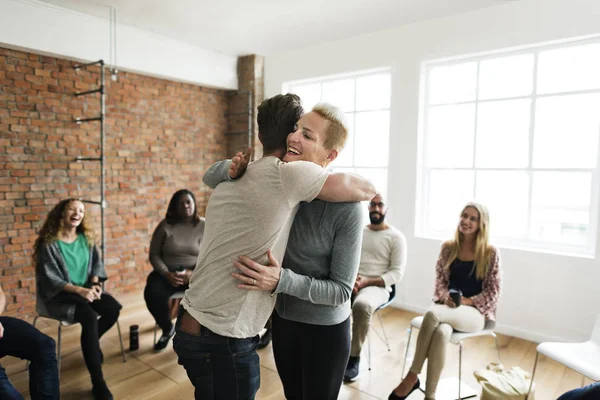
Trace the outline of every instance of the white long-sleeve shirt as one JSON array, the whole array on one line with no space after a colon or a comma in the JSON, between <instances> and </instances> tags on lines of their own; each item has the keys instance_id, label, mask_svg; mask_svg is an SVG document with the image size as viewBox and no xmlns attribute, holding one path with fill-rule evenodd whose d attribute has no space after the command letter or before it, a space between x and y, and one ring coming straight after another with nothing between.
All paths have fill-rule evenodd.
<instances>
[{"instance_id":1,"label":"white long-sleeve shirt","mask_svg":"<svg viewBox=\"0 0 600 400\"><path fill-rule=\"evenodd\" d=\"M393 284L397 283L401 280L405 270L407 259L407 248L406 239L403 233L391 226L387 229L378 231L371 230L366 226L363 231L363 239L359 270L359 274L368 277L381 277L388 288Z\"/></svg>"}]
</instances>

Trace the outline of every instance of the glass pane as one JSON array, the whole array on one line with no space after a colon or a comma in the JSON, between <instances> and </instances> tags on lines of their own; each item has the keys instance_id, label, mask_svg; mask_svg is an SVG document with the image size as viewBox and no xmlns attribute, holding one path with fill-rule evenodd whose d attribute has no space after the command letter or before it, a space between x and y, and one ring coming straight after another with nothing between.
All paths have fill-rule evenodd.
<instances>
[{"instance_id":1,"label":"glass pane","mask_svg":"<svg viewBox=\"0 0 600 400\"><path fill-rule=\"evenodd\" d=\"M354 156L353 157L354 149L354 113L345 114L348 127L348 137L344 149L339 153L337 158L332 162L332 167L349 167L353 166Z\"/></svg>"},{"instance_id":2,"label":"glass pane","mask_svg":"<svg viewBox=\"0 0 600 400\"><path fill-rule=\"evenodd\" d=\"M469 101L474 101L476 93L477 66L476 61L448 66L433 67L429 72L429 93L428 91L429 104L439 104Z\"/></svg>"},{"instance_id":3,"label":"glass pane","mask_svg":"<svg viewBox=\"0 0 600 400\"><path fill-rule=\"evenodd\" d=\"M472 167L473 163L474 134L475 118L475 108L474 104L429 107L427 120L426 149L426 165L432 167Z\"/></svg>"},{"instance_id":4,"label":"glass pane","mask_svg":"<svg viewBox=\"0 0 600 400\"><path fill-rule=\"evenodd\" d=\"M530 110L531 99L499 101L480 103L478 108L477 123L476 163L477 167L490 168L511 168L527 167L529 162L529 144Z\"/></svg>"},{"instance_id":5,"label":"glass pane","mask_svg":"<svg viewBox=\"0 0 600 400\"><path fill-rule=\"evenodd\" d=\"M540 52L538 62L538 76L537 89L538 93L552 93L600 88L600 43L589 44L545 51Z\"/></svg>"},{"instance_id":6,"label":"glass pane","mask_svg":"<svg viewBox=\"0 0 600 400\"><path fill-rule=\"evenodd\" d=\"M390 115L389 111L373 111L357 113L355 119L355 144L354 165L366 167L387 167L389 154L389 135Z\"/></svg>"},{"instance_id":7,"label":"glass pane","mask_svg":"<svg viewBox=\"0 0 600 400\"><path fill-rule=\"evenodd\" d=\"M511 97L530 95L533 87L533 66L534 58L533 54L523 54L514 56L504 57L486 60L480 62L479 82L479 99L491 99Z\"/></svg>"},{"instance_id":8,"label":"glass pane","mask_svg":"<svg viewBox=\"0 0 600 400\"><path fill-rule=\"evenodd\" d=\"M388 202L388 172L387 168L356 168L355 171L362 176L370 180L375 186L377 190L383 197Z\"/></svg>"},{"instance_id":9,"label":"glass pane","mask_svg":"<svg viewBox=\"0 0 600 400\"><path fill-rule=\"evenodd\" d=\"M476 199L487 207L490 215L490 235L508 238L525 238L527 233L529 187L529 173L518 171L478 171L476 182Z\"/></svg>"},{"instance_id":10,"label":"glass pane","mask_svg":"<svg viewBox=\"0 0 600 400\"><path fill-rule=\"evenodd\" d=\"M354 109L354 79L346 79L342 80L339 80L323 83L322 88L322 96L321 101L326 102L341 108L344 112L353 111Z\"/></svg>"},{"instance_id":11,"label":"glass pane","mask_svg":"<svg viewBox=\"0 0 600 400\"><path fill-rule=\"evenodd\" d=\"M600 128L600 94L583 94L579 95L544 97L537 100L534 139L533 166L537 168L597 168L598 143Z\"/></svg>"},{"instance_id":12,"label":"glass pane","mask_svg":"<svg viewBox=\"0 0 600 400\"><path fill-rule=\"evenodd\" d=\"M541 171L533 173L532 202L534 206L562 207L569 208L582 208L586 209L590 207L591 186L592 178L591 173L583 172L553 172Z\"/></svg>"},{"instance_id":13,"label":"glass pane","mask_svg":"<svg viewBox=\"0 0 600 400\"><path fill-rule=\"evenodd\" d=\"M575 245L587 245L590 226L590 215L589 211L592 180L592 173L546 172L534 172L533 177L531 223L530 234L533 239Z\"/></svg>"},{"instance_id":14,"label":"glass pane","mask_svg":"<svg viewBox=\"0 0 600 400\"><path fill-rule=\"evenodd\" d=\"M460 213L465 204L473 199L474 171L462 171L432 170L429 175L428 194L428 205L425 211L427 219L427 230L441 232L454 232L458 223Z\"/></svg>"},{"instance_id":15,"label":"glass pane","mask_svg":"<svg viewBox=\"0 0 600 400\"><path fill-rule=\"evenodd\" d=\"M388 72L379 74L362 77L356 79L356 111L390 109L391 94L391 76Z\"/></svg>"},{"instance_id":16,"label":"glass pane","mask_svg":"<svg viewBox=\"0 0 600 400\"><path fill-rule=\"evenodd\" d=\"M321 99L321 83L313 83L315 84L295 85L291 87L291 92L297 95L301 98L303 107L305 112L309 112L315 104L316 105Z\"/></svg>"}]
</instances>

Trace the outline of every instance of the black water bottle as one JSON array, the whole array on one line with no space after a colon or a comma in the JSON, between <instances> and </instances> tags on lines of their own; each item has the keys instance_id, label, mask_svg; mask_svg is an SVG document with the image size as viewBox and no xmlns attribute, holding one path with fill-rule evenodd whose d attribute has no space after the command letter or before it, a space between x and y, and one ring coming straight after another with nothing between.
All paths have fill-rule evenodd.
<instances>
[{"instance_id":1,"label":"black water bottle","mask_svg":"<svg viewBox=\"0 0 600 400\"><path fill-rule=\"evenodd\" d=\"M139 348L139 326L137 325L133 325L131 326L130 327L130 351L138 350Z\"/></svg>"}]
</instances>

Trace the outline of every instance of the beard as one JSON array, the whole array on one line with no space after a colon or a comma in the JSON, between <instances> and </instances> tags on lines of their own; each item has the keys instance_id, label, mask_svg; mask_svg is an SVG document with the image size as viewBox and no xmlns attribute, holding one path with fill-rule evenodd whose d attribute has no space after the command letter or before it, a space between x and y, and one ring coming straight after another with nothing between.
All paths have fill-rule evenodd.
<instances>
[{"instance_id":1,"label":"beard","mask_svg":"<svg viewBox=\"0 0 600 400\"><path fill-rule=\"evenodd\" d=\"M385 214L381 214L377 212L371 212L370 214L369 212L369 217L371 224L376 225L382 224L384 222L385 218Z\"/></svg>"}]
</instances>

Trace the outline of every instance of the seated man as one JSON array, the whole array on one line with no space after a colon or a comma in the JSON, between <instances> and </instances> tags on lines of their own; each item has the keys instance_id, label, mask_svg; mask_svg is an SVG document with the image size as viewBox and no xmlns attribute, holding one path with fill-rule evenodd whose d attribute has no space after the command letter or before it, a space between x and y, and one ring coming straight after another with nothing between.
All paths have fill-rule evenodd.
<instances>
[{"instance_id":1,"label":"seated man","mask_svg":"<svg viewBox=\"0 0 600 400\"><path fill-rule=\"evenodd\" d=\"M5 308L6 298L0 286L0 358L8 355L30 361L29 368L29 389L32 400L45 399L59 399L59 383L57 365L55 341L24 321L14 318L1 316ZM15 400L22 400L23 398L16 390L8 379L4 369L0 364L0 399Z\"/></svg>"},{"instance_id":2,"label":"seated man","mask_svg":"<svg viewBox=\"0 0 600 400\"><path fill-rule=\"evenodd\" d=\"M382 196L378 194L368 204L370 224L364 228L359 270L353 291L352 316L352 341L350 354L344 378L348 382L358 380L361 349L369 330L373 313L378 307L389 300L391 285L398 283L402 278L406 264L407 254L405 236L398 230L384 222L387 213L387 209Z\"/></svg>"}]
</instances>

